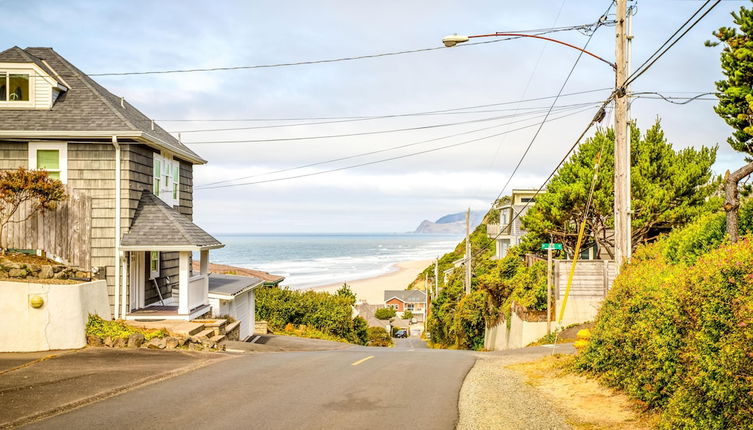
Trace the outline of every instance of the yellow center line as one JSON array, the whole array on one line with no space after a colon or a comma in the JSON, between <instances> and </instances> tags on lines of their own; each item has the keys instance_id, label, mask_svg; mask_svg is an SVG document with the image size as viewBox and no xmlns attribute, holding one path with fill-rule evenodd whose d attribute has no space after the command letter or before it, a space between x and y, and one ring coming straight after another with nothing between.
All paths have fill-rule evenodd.
<instances>
[{"instance_id":1,"label":"yellow center line","mask_svg":"<svg viewBox=\"0 0 753 430\"><path fill-rule=\"evenodd\" d=\"M356 366L359 365L368 360L374 358L374 356L372 355L359 360L353 363L352 362L352 366Z\"/></svg>"}]
</instances>

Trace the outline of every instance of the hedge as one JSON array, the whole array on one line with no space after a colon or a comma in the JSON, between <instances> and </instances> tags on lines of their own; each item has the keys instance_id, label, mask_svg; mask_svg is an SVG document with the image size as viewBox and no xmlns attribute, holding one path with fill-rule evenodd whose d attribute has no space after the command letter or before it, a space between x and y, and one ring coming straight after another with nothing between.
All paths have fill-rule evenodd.
<instances>
[{"instance_id":1,"label":"hedge","mask_svg":"<svg viewBox=\"0 0 753 430\"><path fill-rule=\"evenodd\" d=\"M714 214L703 217L655 244L640 248L630 264L626 266L616 280L598 315L590 344L578 358L577 365L582 370L593 373L606 383L624 390L647 406L662 411L661 427L667 429L736 429L753 428L753 236L747 236L736 244L725 243L725 214ZM753 206L749 200L741 209L741 224L743 234L751 231Z\"/></svg>"},{"instance_id":2,"label":"hedge","mask_svg":"<svg viewBox=\"0 0 753 430\"><path fill-rule=\"evenodd\" d=\"M345 294L330 294L326 292L304 291L298 291L287 288L271 287L256 289L256 320L266 320L272 330L282 330L288 325L309 327L335 337L340 338L352 343L365 344L367 337L366 331L367 323L360 317L352 318L352 307L355 302L355 298Z\"/></svg>"}]
</instances>

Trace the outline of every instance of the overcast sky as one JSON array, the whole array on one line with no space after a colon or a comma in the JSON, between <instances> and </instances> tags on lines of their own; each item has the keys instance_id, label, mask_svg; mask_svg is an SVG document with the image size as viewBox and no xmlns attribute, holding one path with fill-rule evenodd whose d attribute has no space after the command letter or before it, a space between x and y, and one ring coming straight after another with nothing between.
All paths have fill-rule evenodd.
<instances>
[{"instance_id":1,"label":"overcast sky","mask_svg":"<svg viewBox=\"0 0 753 430\"><path fill-rule=\"evenodd\" d=\"M448 124L471 120L483 121L417 130L339 138L249 143L210 143L189 145L210 163L194 168L194 186L250 175L246 182L300 175L404 155L529 126L518 131L442 150L328 174L268 183L194 192L194 221L213 233L248 232L400 232L413 230L423 219L432 219L467 208L488 209L534 134L536 124L552 99L516 104L520 100L556 95L578 54L575 50L535 40L514 40L363 60L278 68L160 75L97 77L98 82L126 99L170 131L180 131L183 142L272 139L356 133ZM50 46L86 73L95 73L257 65L337 58L441 46L441 38L451 33L478 34L594 23L608 5L608 1L378 1L199 2L186 0L109 2L73 1L0 1L6 19L0 29L0 38L9 46ZM719 49L702 46L715 28L731 23L730 12L749 2L724 1L632 86L633 91L658 91L674 97L714 90L713 82L720 78ZM743 158L724 143L731 130L713 113L713 101L696 101L682 107L659 100L638 99L632 105L632 115L643 129L660 117L667 136L676 147L720 144L717 172L740 165ZM561 110L544 126L511 186L537 188L594 114L595 108L579 111L569 105L599 101L608 95L608 90L560 98ZM634 20L633 67L637 66L701 5L699 1L643 1ZM212 120L375 116L440 110L505 102L509 104L444 115L426 115L328 124L229 131L186 132L192 130L296 124L290 121L204 122L170 121L182 119ZM564 92L568 93L612 87L615 79L610 67L592 57L582 57ZM588 48L611 61L614 57L614 27L599 27ZM354 159L264 176L270 172L431 139L435 141ZM588 36L572 30L552 36L582 47Z\"/></svg>"}]
</instances>

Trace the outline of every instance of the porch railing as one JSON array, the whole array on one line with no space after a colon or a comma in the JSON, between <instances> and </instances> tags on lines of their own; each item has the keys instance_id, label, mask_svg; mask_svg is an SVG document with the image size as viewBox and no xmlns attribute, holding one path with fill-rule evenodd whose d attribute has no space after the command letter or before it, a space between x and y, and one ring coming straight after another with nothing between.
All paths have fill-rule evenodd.
<instances>
[{"instance_id":1,"label":"porch railing","mask_svg":"<svg viewBox=\"0 0 753 430\"><path fill-rule=\"evenodd\" d=\"M194 309L197 307L208 304L208 275L197 275L189 279L188 288L188 301L189 309Z\"/></svg>"}]
</instances>

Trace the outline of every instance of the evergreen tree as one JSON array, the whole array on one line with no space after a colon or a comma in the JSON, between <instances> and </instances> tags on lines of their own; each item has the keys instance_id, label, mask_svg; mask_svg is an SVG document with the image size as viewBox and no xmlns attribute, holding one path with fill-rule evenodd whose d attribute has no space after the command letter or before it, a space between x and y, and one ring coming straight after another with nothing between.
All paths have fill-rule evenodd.
<instances>
[{"instance_id":1,"label":"evergreen tree","mask_svg":"<svg viewBox=\"0 0 753 430\"><path fill-rule=\"evenodd\" d=\"M633 247L651 240L658 234L689 221L705 208L707 199L714 191L715 183L712 179L711 167L715 160L717 148L685 149L675 151L667 140L658 121L642 136L637 126L631 126L632 233ZM596 245L611 258L614 246L613 229L614 194L613 189L614 161L614 132L610 129L598 131L595 136L587 140L558 171L548 184L546 192L537 197L536 203L521 220L529 233L525 242L534 245L551 240L561 243L570 256L574 252L580 223L583 219L597 159L602 159L593 198L587 220L582 250Z\"/></svg>"},{"instance_id":2,"label":"evergreen tree","mask_svg":"<svg viewBox=\"0 0 753 430\"><path fill-rule=\"evenodd\" d=\"M721 63L722 73L727 78L716 82L719 101L714 111L734 129L732 136L727 139L728 144L735 150L747 154L746 160L748 164L731 173L727 171L725 175L725 199L724 208L727 213L727 229L731 242L736 242L739 236L738 230L739 182L753 172L753 135L753 11L742 6L738 12L732 12L733 22L739 28L723 27L713 33L719 42L706 42L707 46L715 46L722 42Z\"/></svg>"}]
</instances>

